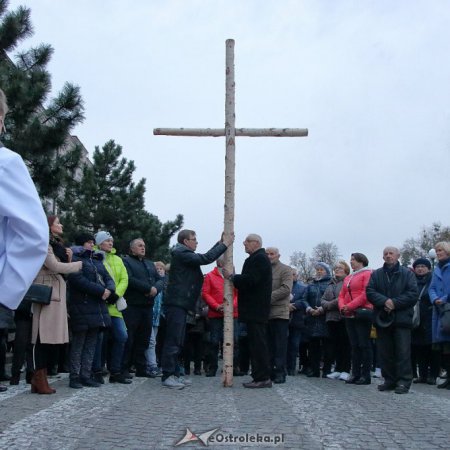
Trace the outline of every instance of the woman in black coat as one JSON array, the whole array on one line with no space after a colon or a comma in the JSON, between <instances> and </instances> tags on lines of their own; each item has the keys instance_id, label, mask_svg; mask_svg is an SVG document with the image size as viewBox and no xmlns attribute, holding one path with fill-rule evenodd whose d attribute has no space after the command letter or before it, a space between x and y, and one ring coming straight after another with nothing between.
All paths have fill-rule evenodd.
<instances>
[{"instance_id":1,"label":"woman in black coat","mask_svg":"<svg viewBox=\"0 0 450 450\"><path fill-rule=\"evenodd\" d=\"M415 274L418 287L419 295L418 301L420 313L420 322L417 328L413 329L412 334L412 344L411 353L413 368L413 374L417 374L417 364L418 366L418 377L414 378L413 383L426 383L432 385L436 384L436 379L439 373L439 353L432 350L432 322L433 306L430 300L428 289L430 285L432 276L430 260L423 258L418 258L413 264Z\"/></svg>"},{"instance_id":2,"label":"woman in black coat","mask_svg":"<svg viewBox=\"0 0 450 450\"><path fill-rule=\"evenodd\" d=\"M116 302L118 298L115 292L115 284L102 263L103 255L93 252L94 237L86 233L78 235L75 241L77 246L72 248L74 261L83 261L81 272L69 275L69 306L70 326L72 333L70 360L70 388L80 388L84 386L99 388L100 384L93 380L91 376L93 360L99 331L111 325L111 320L107 309L106 302Z\"/></svg>"}]
</instances>

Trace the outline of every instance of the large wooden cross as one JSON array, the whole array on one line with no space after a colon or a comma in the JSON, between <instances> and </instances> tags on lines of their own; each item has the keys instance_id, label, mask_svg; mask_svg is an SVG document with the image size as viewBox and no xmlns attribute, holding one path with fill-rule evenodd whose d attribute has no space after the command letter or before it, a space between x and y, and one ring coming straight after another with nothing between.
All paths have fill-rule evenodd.
<instances>
[{"instance_id":1,"label":"large wooden cross","mask_svg":"<svg viewBox=\"0 0 450 450\"><path fill-rule=\"evenodd\" d=\"M226 136L226 142L224 223L224 233L233 233L234 229L235 183L235 136L260 137L299 137L308 135L308 129L288 128L268 128L264 129L252 128L235 128L235 88L234 65L234 40L230 39L226 41L226 88L225 111L225 128L214 129L210 128L199 129L185 128L157 128L153 130L153 135L186 136L202 136L213 137ZM224 352L223 385L230 388L233 383L233 287L231 281L225 280L224 293L224 337L223 348ZM225 253L225 266L229 272L233 272L233 249L231 245Z\"/></svg>"}]
</instances>

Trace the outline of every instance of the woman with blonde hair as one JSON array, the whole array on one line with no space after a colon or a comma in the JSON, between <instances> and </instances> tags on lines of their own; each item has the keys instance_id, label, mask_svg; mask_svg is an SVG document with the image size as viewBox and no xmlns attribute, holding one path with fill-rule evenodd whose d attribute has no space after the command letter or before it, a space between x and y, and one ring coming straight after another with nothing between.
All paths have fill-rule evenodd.
<instances>
[{"instance_id":1,"label":"woman with blonde hair","mask_svg":"<svg viewBox=\"0 0 450 450\"><path fill-rule=\"evenodd\" d=\"M441 365L447 372L447 378L445 382L438 385L437 388L450 390L450 332L442 328L442 317L450 302L450 243L442 241L435 245L436 254L438 263L435 266L429 290L430 300L434 306L433 310L432 325L432 340L434 349L440 352L441 359Z\"/></svg>"}]
</instances>

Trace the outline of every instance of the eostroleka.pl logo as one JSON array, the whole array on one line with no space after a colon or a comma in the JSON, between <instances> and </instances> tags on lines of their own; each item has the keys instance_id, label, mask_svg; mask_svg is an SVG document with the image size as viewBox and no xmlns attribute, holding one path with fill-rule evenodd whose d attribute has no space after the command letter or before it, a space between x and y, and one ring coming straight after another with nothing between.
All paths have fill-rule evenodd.
<instances>
[{"instance_id":1,"label":"eostroleka.pl logo","mask_svg":"<svg viewBox=\"0 0 450 450\"><path fill-rule=\"evenodd\" d=\"M284 443L284 434L272 434L252 433L236 434L223 432L218 428L206 431L200 434L195 434L188 428L186 428L185 436L174 444L177 446L193 442L200 441L206 448L211 443L222 445L243 444L258 444L262 443L267 444L271 444L274 446Z\"/></svg>"}]
</instances>

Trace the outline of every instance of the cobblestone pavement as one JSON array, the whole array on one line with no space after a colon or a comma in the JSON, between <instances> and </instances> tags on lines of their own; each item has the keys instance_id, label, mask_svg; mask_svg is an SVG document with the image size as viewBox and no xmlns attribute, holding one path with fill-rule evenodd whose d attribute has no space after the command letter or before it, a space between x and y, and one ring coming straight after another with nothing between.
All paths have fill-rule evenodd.
<instances>
[{"instance_id":1,"label":"cobblestone pavement","mask_svg":"<svg viewBox=\"0 0 450 450\"><path fill-rule=\"evenodd\" d=\"M235 387L221 388L220 378L193 377L193 386L177 391L162 388L160 379L135 379L131 385L106 384L99 388L69 389L67 377L51 380L58 393L51 395L31 394L28 385L11 386L6 393L0 393L0 449L156 449L173 448L174 444L185 436L187 428L197 435L219 427L214 436L216 440L231 434L237 438L247 434L283 434L284 441L277 448L306 449L450 449L450 391L426 385L415 385L407 396L377 391L375 383L368 386L345 385L342 381L323 379L312 379L301 376L289 377L286 384L275 386L271 389L251 390L242 388L242 382L249 378L235 378ZM275 448L273 443L210 443L209 448L216 449ZM197 441L184 444L179 448L204 448L203 443Z\"/></svg>"}]
</instances>

